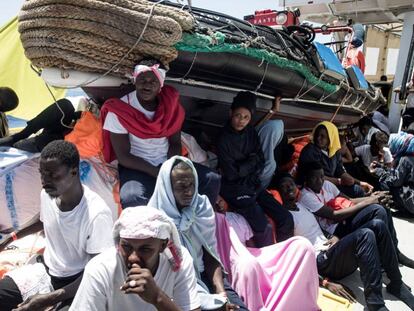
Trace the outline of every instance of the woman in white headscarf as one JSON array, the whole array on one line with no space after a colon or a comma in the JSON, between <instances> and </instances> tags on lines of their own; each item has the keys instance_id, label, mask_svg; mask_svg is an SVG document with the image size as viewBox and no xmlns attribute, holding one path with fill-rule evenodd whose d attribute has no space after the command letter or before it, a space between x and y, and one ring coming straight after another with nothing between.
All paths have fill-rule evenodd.
<instances>
[{"instance_id":1,"label":"woman in white headscarf","mask_svg":"<svg viewBox=\"0 0 414 311\"><path fill-rule=\"evenodd\" d=\"M197 292L195 272L190 254L181 245L175 225L162 211L146 206L126 208L114 225L113 234L116 246L108 249L92 259L87 265L79 288L70 310L76 311L80 310L113 311L121 310L126 311L138 310L142 311L165 310L169 311L184 310L199 310L200 304L199 296Z\"/></svg>"},{"instance_id":2,"label":"woman in white headscarf","mask_svg":"<svg viewBox=\"0 0 414 311\"><path fill-rule=\"evenodd\" d=\"M197 277L198 288L200 295L202 310L213 310L223 305L225 301L229 301L227 306L230 310L234 309L247 310L241 299L223 276L222 265L217 250L217 242L215 236L215 216L214 211L207 197L198 193L198 182L197 173L192 162L187 158L176 156L164 162L161 168L157 180L154 193L147 205L162 209L174 222L178 230L183 246L187 248L193 258Z\"/></svg>"}]
</instances>

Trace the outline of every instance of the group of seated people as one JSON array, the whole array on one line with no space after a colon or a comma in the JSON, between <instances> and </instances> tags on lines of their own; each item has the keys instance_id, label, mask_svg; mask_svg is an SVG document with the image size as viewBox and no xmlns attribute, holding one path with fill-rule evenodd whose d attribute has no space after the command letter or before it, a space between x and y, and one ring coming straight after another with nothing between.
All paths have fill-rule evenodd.
<instances>
[{"instance_id":1,"label":"group of seated people","mask_svg":"<svg viewBox=\"0 0 414 311\"><path fill-rule=\"evenodd\" d=\"M356 125L356 131L350 134L346 132L340 137L341 141L341 153L343 164L347 171L360 180L366 182L372 186L374 190L389 191L393 199L393 207L398 210L402 216L411 218L414 213L414 173L412 164L414 152L413 134L410 130L404 131L394 134L390 134L388 121L383 112L378 111L375 111L372 115L363 117Z\"/></svg>"},{"instance_id":2,"label":"group of seated people","mask_svg":"<svg viewBox=\"0 0 414 311\"><path fill-rule=\"evenodd\" d=\"M359 133L370 147L358 146L351 150L341 141L337 127L331 122L322 122L315 127L310 143L302 150L294 177L277 166L274 149L283 142L284 130L282 120L269 120L273 111L256 127L251 121L256 109L256 95L250 92L238 92L231 105L229 122L222 129L216 148L219 164L217 171L181 156L181 131L185 115L177 90L163 83L167 72L155 60L144 60L135 67L133 74L136 90L119 99L113 98L106 101L101 109L103 140L103 155L106 162L118 165L121 212L115 223L106 202L80 182L79 171L79 153L75 145L62 139L76 115L73 108L61 114L65 101L58 101L59 107L49 106L50 118L37 116L22 132L0 139L0 145L29 147L32 152L41 152L40 167L42 187L40 213L18 230L7 235L0 245L0 251L17 238L44 230L46 245L42 261L10 271L0 281L0 310L43 310L52 305L61 310L319 310L317 303L318 289L321 285L350 300L354 300L353 294L340 284L331 282L349 275L359 268L364 289L365 301L369 310L387 310L382 294L382 270L388 277L387 291L414 310L414 296L402 280L398 263L414 268L414 261L401 254L390 208L401 186L397 183L403 178L397 169L407 156L404 168L410 165L411 135L397 136L398 142L390 142L390 152L399 162L387 170L379 171L378 186L387 185L386 189L376 188L363 178L356 178L345 170L343 160L358 155L364 161L384 163L385 134L379 131L367 137L372 130L360 126ZM31 139L31 127L39 129L40 120L49 121L52 117L59 120L60 130L45 132Z\"/></svg>"}]
</instances>

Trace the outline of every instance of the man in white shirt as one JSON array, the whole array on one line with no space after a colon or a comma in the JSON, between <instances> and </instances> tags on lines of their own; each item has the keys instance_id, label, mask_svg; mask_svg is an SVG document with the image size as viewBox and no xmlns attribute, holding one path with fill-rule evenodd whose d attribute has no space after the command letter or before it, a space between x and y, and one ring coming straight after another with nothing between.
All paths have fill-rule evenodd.
<instances>
[{"instance_id":1,"label":"man in white shirt","mask_svg":"<svg viewBox=\"0 0 414 311\"><path fill-rule=\"evenodd\" d=\"M84 268L90 259L112 245L111 229L113 222L112 213L104 201L95 193L81 184L79 173L79 154L75 146L71 143L57 140L50 143L42 151L40 161L40 170L42 185L40 214L35 217L17 232L13 232L0 246L1 251L11 240L44 230L46 241L43 264L39 263L9 272L4 279L0 281L0 302L1 310L42 310L50 306L54 306L60 303L59 310L67 309L76 293L81 280Z\"/></svg>"},{"instance_id":2,"label":"man in white shirt","mask_svg":"<svg viewBox=\"0 0 414 311\"><path fill-rule=\"evenodd\" d=\"M378 190L383 188L379 180L379 176L383 175L384 169L392 167L393 158L389 149L387 146L388 142L388 135L381 131L378 131L372 136L369 144L359 146L354 149L354 157L358 157L359 159L358 163L353 163L350 168L355 176L361 180L365 181L374 186L374 188Z\"/></svg>"},{"instance_id":3,"label":"man in white shirt","mask_svg":"<svg viewBox=\"0 0 414 311\"><path fill-rule=\"evenodd\" d=\"M172 156L181 154L181 130L185 116L185 112L180 102L178 91L168 85L164 85L166 71L159 62L153 59L145 59L135 66L133 75L136 90L119 99L113 98L106 101L102 107L101 112L103 127L103 156L108 163L118 159L118 168L120 183L120 200L123 208L146 204L154 191L155 183L161 164ZM200 180L200 192L207 195L212 203L216 201L220 188L220 175L200 164L195 164Z\"/></svg>"},{"instance_id":4,"label":"man in white shirt","mask_svg":"<svg viewBox=\"0 0 414 311\"><path fill-rule=\"evenodd\" d=\"M359 157L366 168L369 169L374 162L381 163L389 167L391 166L393 159L390 151L387 147L388 137L385 133L381 132L377 132L372 136L370 144L359 146L355 148L355 155Z\"/></svg>"},{"instance_id":5,"label":"man in white shirt","mask_svg":"<svg viewBox=\"0 0 414 311\"><path fill-rule=\"evenodd\" d=\"M335 206L342 204L334 201L341 197L347 199L347 197L338 190L335 185L324 179L324 172L322 166L316 162L310 162L303 166L301 172L304 178L304 187L301 192L299 202L317 217L322 229L332 234L342 237L357 230L359 228L369 228L375 230L377 222L381 222L387 227L400 263L414 269L414 262L399 251L398 246L398 242L391 212L379 204L387 204L390 197L386 192L377 192L368 197L354 199L350 199L349 206Z\"/></svg>"},{"instance_id":6,"label":"man in white shirt","mask_svg":"<svg viewBox=\"0 0 414 311\"><path fill-rule=\"evenodd\" d=\"M161 211L155 208L147 206L125 208L114 226L113 234L117 247L111 248L92 259L87 266L79 289L70 310L77 311L124 311L181 310L185 311L194 310L200 310L200 300L197 292L196 277L191 256L185 248L181 246L177 230L174 223Z\"/></svg>"},{"instance_id":7,"label":"man in white shirt","mask_svg":"<svg viewBox=\"0 0 414 311\"><path fill-rule=\"evenodd\" d=\"M356 140L354 143L355 147L366 144L369 144L373 135L377 132L381 130L373 126L373 124L372 119L368 116L364 116L358 121L357 126L358 126L355 130Z\"/></svg>"},{"instance_id":8,"label":"man in white shirt","mask_svg":"<svg viewBox=\"0 0 414 311\"><path fill-rule=\"evenodd\" d=\"M326 238L312 213L299 202L297 202L297 187L292 177L287 174L279 176L277 187L283 201L283 206L290 211L294 219L294 234L305 237L312 243L317 254L317 262L318 270L321 275L335 279L340 279L352 273L359 267L364 288L364 292L368 310L383 311L388 310L385 306L382 294L382 279L381 266L385 271L391 282L387 286L387 291L394 295L405 303L412 309L414 308L414 297L402 280L401 274L399 270L397 256L395 252L392 240L385 224L379 221L374 221L376 230L369 228L359 228L341 238L334 236Z\"/></svg>"}]
</instances>

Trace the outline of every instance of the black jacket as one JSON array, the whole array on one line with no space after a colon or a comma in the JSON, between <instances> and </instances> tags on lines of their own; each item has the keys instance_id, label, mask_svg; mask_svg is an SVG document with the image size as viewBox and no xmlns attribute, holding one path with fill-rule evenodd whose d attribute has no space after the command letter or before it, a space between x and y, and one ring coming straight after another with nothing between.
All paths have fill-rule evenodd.
<instances>
[{"instance_id":1,"label":"black jacket","mask_svg":"<svg viewBox=\"0 0 414 311\"><path fill-rule=\"evenodd\" d=\"M240 185L245 186L254 191L260 185L259 176L263 169L264 165L264 158L262 149L258 135L254 127L248 125L243 131L239 132L235 131L228 123L223 129L217 145L219 164L222 175L222 183L225 185Z\"/></svg>"},{"instance_id":2,"label":"black jacket","mask_svg":"<svg viewBox=\"0 0 414 311\"><path fill-rule=\"evenodd\" d=\"M303 185L304 178L301 173L301 168L303 164L310 162L318 162L322 165L324 172L325 176L332 177L340 178L346 171L343 165L340 150L337 151L334 156L330 158L317 146L313 143L309 143L309 144L305 146L301 152L299 159L298 166L299 179L298 182Z\"/></svg>"}]
</instances>

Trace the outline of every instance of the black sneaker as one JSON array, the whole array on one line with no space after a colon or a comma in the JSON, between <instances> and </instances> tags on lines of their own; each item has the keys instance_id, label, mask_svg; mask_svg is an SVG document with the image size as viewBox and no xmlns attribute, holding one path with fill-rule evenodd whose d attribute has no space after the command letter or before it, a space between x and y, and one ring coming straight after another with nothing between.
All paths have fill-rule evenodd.
<instances>
[{"instance_id":1,"label":"black sneaker","mask_svg":"<svg viewBox=\"0 0 414 311\"><path fill-rule=\"evenodd\" d=\"M369 311L389 311L389 309L384 305L373 305L367 304L367 307Z\"/></svg>"}]
</instances>

